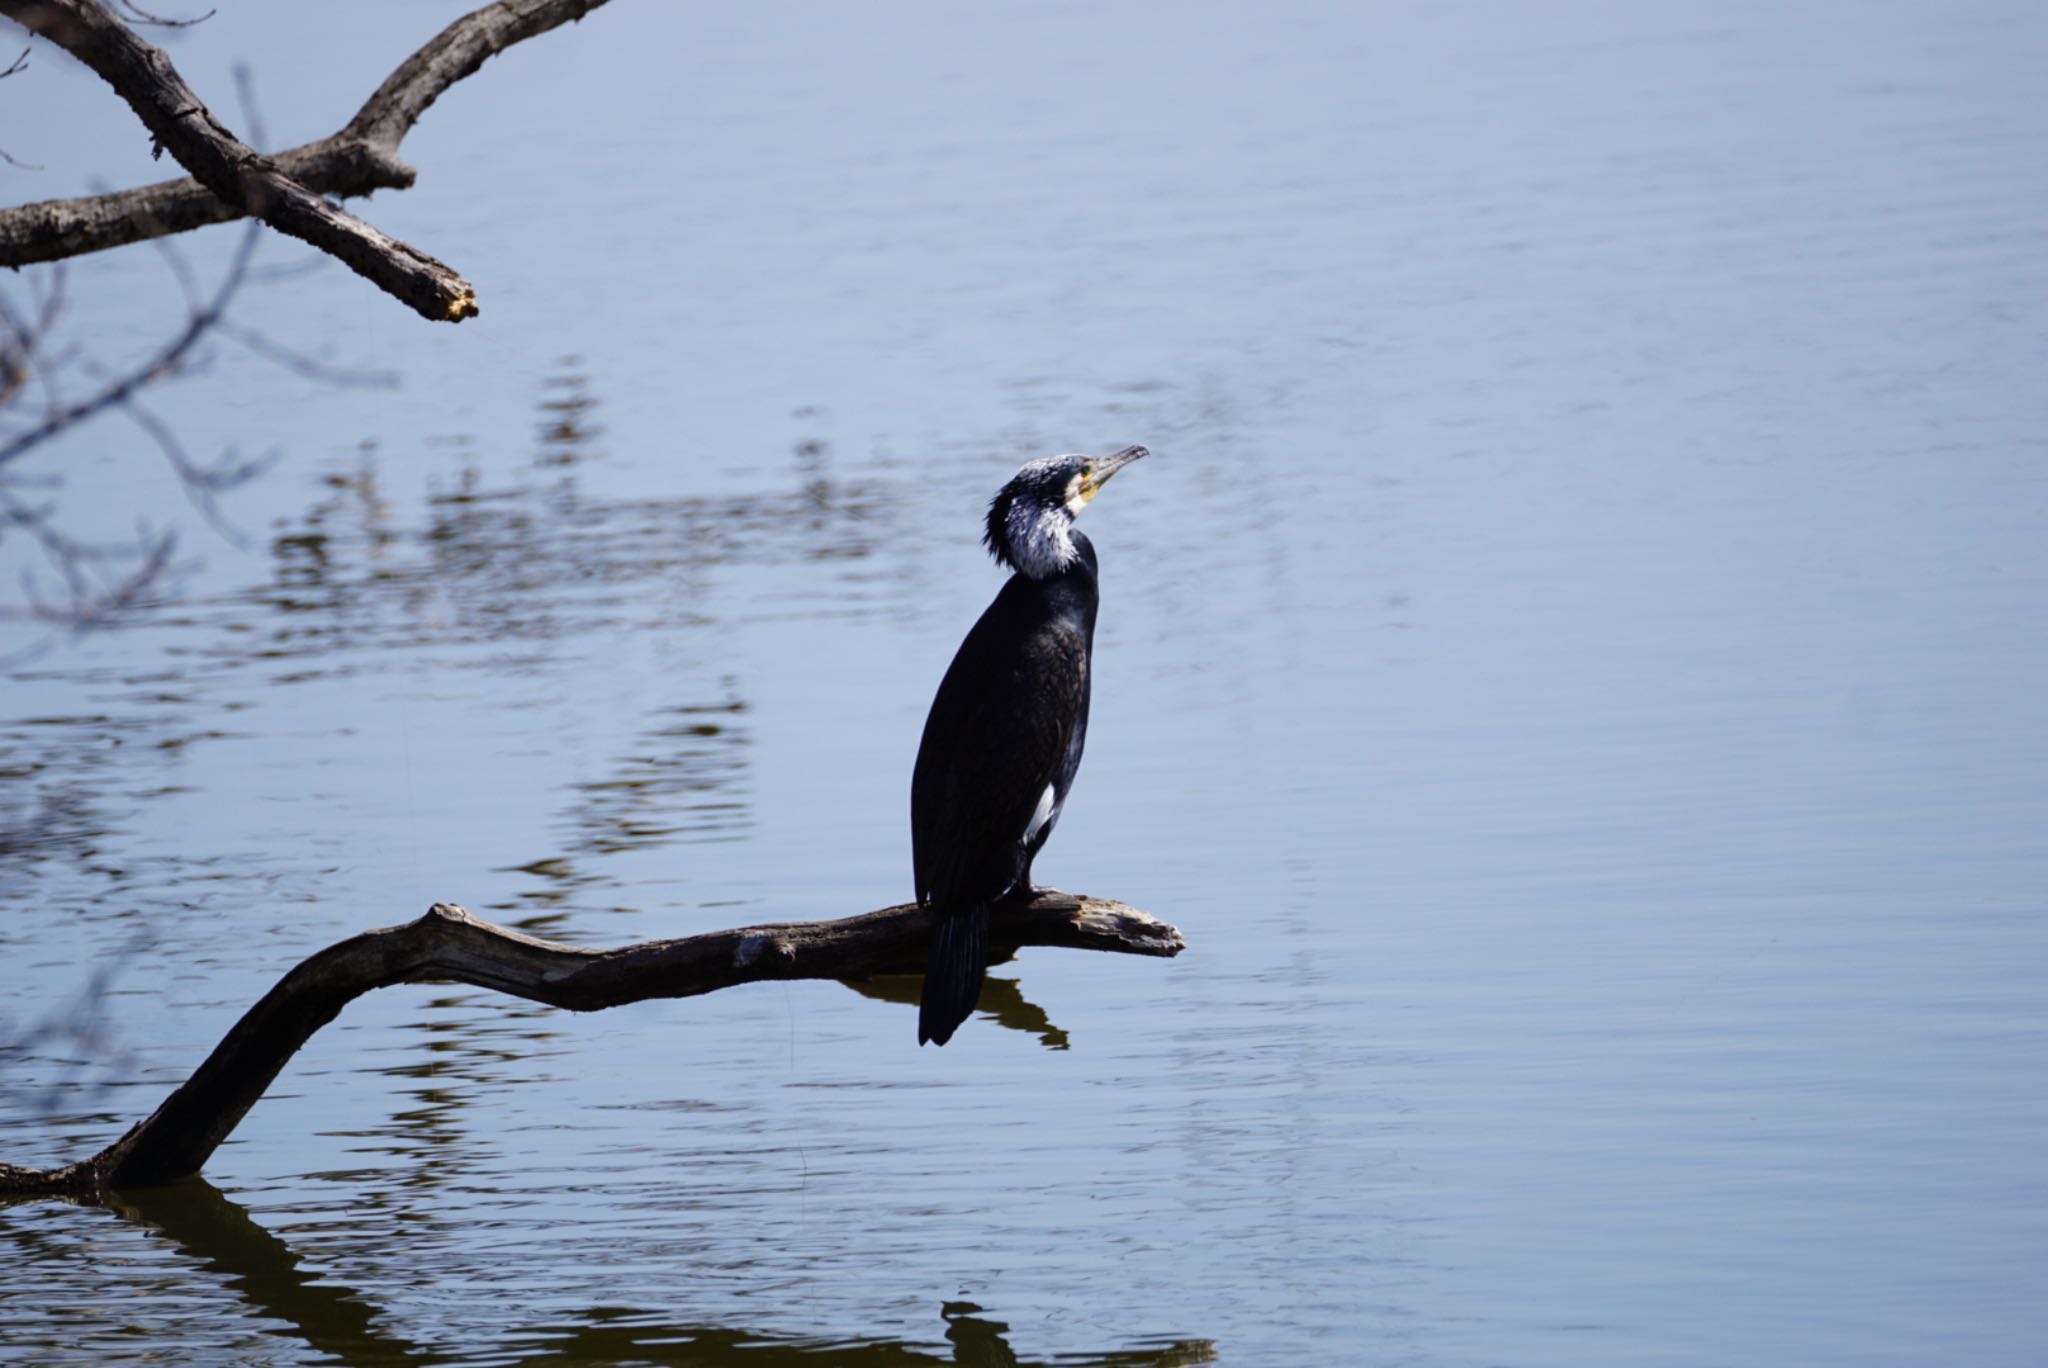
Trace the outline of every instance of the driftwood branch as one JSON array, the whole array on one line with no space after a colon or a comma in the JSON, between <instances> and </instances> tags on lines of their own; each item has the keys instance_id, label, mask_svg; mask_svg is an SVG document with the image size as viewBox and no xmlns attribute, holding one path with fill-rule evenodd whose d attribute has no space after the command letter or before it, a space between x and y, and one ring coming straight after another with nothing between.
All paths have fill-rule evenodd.
<instances>
[{"instance_id":1,"label":"driftwood branch","mask_svg":"<svg viewBox=\"0 0 2048 1368\"><path fill-rule=\"evenodd\" d=\"M269 158L244 145L207 110L160 50L143 41L95 0L0 0L0 12L59 45L103 77L135 109L158 143L194 175L110 194L42 202L0 211L0 267L61 259L250 215L328 252L429 319L461 320L478 312L473 289L452 269L331 204L325 196L364 196L377 188L408 188L416 175L398 156L399 143L426 109L449 87L478 70L489 57L519 42L580 18L606 0L499 0L454 22L397 68L342 131Z\"/></svg>"},{"instance_id":2,"label":"driftwood branch","mask_svg":"<svg viewBox=\"0 0 2048 1368\"><path fill-rule=\"evenodd\" d=\"M150 1116L96 1156L50 1171L0 1164L0 1195L95 1194L162 1183L197 1173L305 1042L358 995L393 984L452 980L572 1010L594 1011L650 999L693 996L749 982L800 979L856 980L923 969L932 933L932 913L911 903L836 921L763 925L596 951L544 941L490 924L451 904L436 904L420 920L364 933L319 951L292 970L234 1026L199 1069ZM1040 889L1029 902L1013 902L994 909L989 930L991 961L1001 961L1023 946L1053 946L1171 957L1185 946L1178 930L1122 903Z\"/></svg>"}]
</instances>

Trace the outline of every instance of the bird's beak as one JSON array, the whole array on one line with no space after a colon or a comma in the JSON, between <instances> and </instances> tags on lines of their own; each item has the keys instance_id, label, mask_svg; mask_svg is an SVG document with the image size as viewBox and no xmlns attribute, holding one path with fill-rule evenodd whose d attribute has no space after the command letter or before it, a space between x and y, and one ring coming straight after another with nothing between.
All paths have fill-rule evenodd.
<instances>
[{"instance_id":1,"label":"bird's beak","mask_svg":"<svg viewBox=\"0 0 2048 1368\"><path fill-rule=\"evenodd\" d=\"M1084 501L1092 499L1102 486L1121 468L1148 455L1148 449L1142 446L1132 445L1112 454L1090 459L1082 477L1080 492Z\"/></svg>"}]
</instances>

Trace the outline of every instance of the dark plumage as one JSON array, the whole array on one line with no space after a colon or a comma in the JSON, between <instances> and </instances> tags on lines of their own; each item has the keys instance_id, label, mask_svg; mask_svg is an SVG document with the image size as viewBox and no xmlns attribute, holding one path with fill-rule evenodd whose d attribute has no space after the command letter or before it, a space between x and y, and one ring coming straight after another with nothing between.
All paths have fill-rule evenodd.
<instances>
[{"instance_id":1,"label":"dark plumage","mask_svg":"<svg viewBox=\"0 0 2048 1368\"><path fill-rule=\"evenodd\" d=\"M1090 542L1072 528L1073 519L1114 471L1148 453L1132 446L1106 457L1060 456L1030 462L993 498L984 538L995 558L1015 571L962 643L938 688L923 733L912 781L913 856L918 900L940 914L920 1007L919 1040L943 1045L974 1008L985 975L988 908L1013 892L1029 892L1032 861L1049 837L1080 764L1087 729L1092 641L1098 606L1098 562Z\"/></svg>"}]
</instances>

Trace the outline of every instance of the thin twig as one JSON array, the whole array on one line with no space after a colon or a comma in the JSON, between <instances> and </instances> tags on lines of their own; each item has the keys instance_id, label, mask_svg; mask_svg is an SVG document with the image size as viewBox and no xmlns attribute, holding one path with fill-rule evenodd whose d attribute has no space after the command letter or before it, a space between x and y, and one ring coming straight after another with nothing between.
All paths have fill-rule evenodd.
<instances>
[{"instance_id":1,"label":"thin twig","mask_svg":"<svg viewBox=\"0 0 2048 1368\"><path fill-rule=\"evenodd\" d=\"M179 20L158 16L144 10L132 0L119 0L119 5L139 22L166 28L182 28L191 27L204 22L213 17L218 12L212 9L195 18Z\"/></svg>"},{"instance_id":2,"label":"thin twig","mask_svg":"<svg viewBox=\"0 0 2048 1368\"><path fill-rule=\"evenodd\" d=\"M248 536L228 519L220 508L217 495L223 490L245 481L255 473L255 468L203 468L194 463L171 427L132 396L123 400L119 408L155 442L177 474L190 502L215 531L237 549L246 549L250 544Z\"/></svg>"},{"instance_id":3,"label":"thin twig","mask_svg":"<svg viewBox=\"0 0 2048 1368\"><path fill-rule=\"evenodd\" d=\"M260 224L252 222L244 232L227 272L211 300L191 314L178 334L144 363L115 378L91 396L61 408L24 433L0 445L0 466L11 462L75 424L126 401L143 386L176 373L194 347L217 322L245 280L249 261L260 233Z\"/></svg>"},{"instance_id":4,"label":"thin twig","mask_svg":"<svg viewBox=\"0 0 2048 1368\"><path fill-rule=\"evenodd\" d=\"M342 387L395 388L400 381L397 371L356 369L337 367L278 343L252 328L223 318L216 325L216 332L239 343L257 355L301 377Z\"/></svg>"},{"instance_id":5,"label":"thin twig","mask_svg":"<svg viewBox=\"0 0 2048 1368\"><path fill-rule=\"evenodd\" d=\"M39 622L77 632L108 625L147 600L173 572L174 536L143 528L132 543L89 545L63 532L54 505L26 497L29 489L52 490L63 483L56 471L26 472L20 459L77 425L111 410L125 415L158 447L199 514L229 543L246 547L249 537L229 519L219 497L260 474L279 459L276 450L245 458L231 448L209 464L194 458L177 432L142 400L153 387L194 371L206 358L197 345L216 332L275 365L306 378L337 384L390 384L392 375L327 366L231 320L228 313L253 271L254 250L263 236L260 222L248 223L219 282L204 290L181 252L168 242L157 244L185 299L187 318L175 337L119 374L102 368L70 347L52 347L52 331L64 313L63 266L54 267L47 282L31 275L27 311L0 293L0 432L0 506L0 538L18 534L36 545L42 563L59 576L62 598L46 598L32 570L23 572L22 607L0 606L0 620ZM75 403L60 402L60 378L73 368L93 381L90 395ZM41 415L24 422L7 407L22 407L29 376L37 380L45 397ZM39 646L0 659L11 665L35 655Z\"/></svg>"}]
</instances>

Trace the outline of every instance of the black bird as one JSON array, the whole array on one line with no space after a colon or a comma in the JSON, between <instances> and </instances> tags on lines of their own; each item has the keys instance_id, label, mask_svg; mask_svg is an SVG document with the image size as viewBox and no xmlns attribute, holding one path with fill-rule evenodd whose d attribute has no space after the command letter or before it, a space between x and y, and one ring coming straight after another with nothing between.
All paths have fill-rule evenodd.
<instances>
[{"instance_id":1,"label":"black bird","mask_svg":"<svg viewBox=\"0 0 2048 1368\"><path fill-rule=\"evenodd\" d=\"M1107 456L1061 455L1028 462L991 500L984 539L995 559L1015 572L966 636L938 688L923 733L912 781L913 860L918 901L939 915L920 1005L919 1042L946 1043L974 1008L985 976L988 909L1010 893L1031 891L1031 865L1057 820L1082 758L1089 707L1092 641L1098 606L1098 562L1093 546L1073 527L1074 519L1113 474L1148 451L1135 445Z\"/></svg>"}]
</instances>

